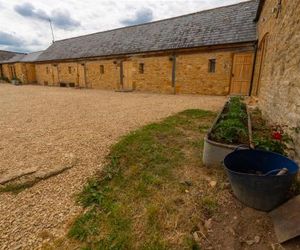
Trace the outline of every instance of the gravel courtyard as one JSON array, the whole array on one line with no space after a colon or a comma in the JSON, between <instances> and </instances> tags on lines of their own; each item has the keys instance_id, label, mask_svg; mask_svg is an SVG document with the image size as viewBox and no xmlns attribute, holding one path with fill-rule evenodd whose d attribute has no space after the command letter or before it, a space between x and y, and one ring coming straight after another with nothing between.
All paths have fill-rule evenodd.
<instances>
[{"instance_id":1,"label":"gravel courtyard","mask_svg":"<svg viewBox=\"0 0 300 250\"><path fill-rule=\"evenodd\" d=\"M64 234L69 224L80 209L74 202L74 196L81 188L87 178L101 168L103 160L110 147L121 136L134 129L151 122L159 120L167 116L185 109L196 108L211 110L218 110L225 101L225 97L181 95L167 95L136 93L121 93L110 91L33 86L14 86L0 83L0 176L6 175L18 170L34 168L45 171L68 164L72 161L73 167L60 174L38 183L32 187L17 194L5 193L0 193L0 249L37 249L45 242Z\"/></svg>"}]
</instances>

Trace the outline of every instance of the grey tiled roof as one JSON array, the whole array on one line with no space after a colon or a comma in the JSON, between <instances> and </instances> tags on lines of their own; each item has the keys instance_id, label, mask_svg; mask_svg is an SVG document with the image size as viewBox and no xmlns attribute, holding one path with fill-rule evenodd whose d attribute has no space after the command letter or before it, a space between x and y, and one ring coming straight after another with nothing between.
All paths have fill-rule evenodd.
<instances>
[{"instance_id":1,"label":"grey tiled roof","mask_svg":"<svg viewBox=\"0 0 300 250\"><path fill-rule=\"evenodd\" d=\"M35 62L38 58L43 52L44 51L39 51L37 52L33 52L25 55L20 61L21 62Z\"/></svg>"},{"instance_id":2,"label":"grey tiled roof","mask_svg":"<svg viewBox=\"0 0 300 250\"><path fill-rule=\"evenodd\" d=\"M12 57L8 59L4 60L0 60L0 63L8 63L25 62L33 62L37 61L38 57L44 52L42 51L37 51L39 52L34 52L26 54L24 53L20 53L16 54Z\"/></svg>"},{"instance_id":3,"label":"grey tiled roof","mask_svg":"<svg viewBox=\"0 0 300 250\"><path fill-rule=\"evenodd\" d=\"M188 48L204 46L256 41L256 24L254 21L256 14L258 4L258 0L254 0L237 4L199 12L187 15L155 22L112 30L63 40L57 41L41 54L37 61L55 60L117 55L144 52L183 48Z\"/></svg>"},{"instance_id":4,"label":"grey tiled roof","mask_svg":"<svg viewBox=\"0 0 300 250\"><path fill-rule=\"evenodd\" d=\"M0 61L2 61L7 60L11 58L15 55L18 54L18 53L10 51L0 50Z\"/></svg>"},{"instance_id":5,"label":"grey tiled roof","mask_svg":"<svg viewBox=\"0 0 300 250\"><path fill-rule=\"evenodd\" d=\"M26 54L20 54L22 53L18 54L15 55L11 58L7 60L0 61L0 63L15 63L20 61Z\"/></svg>"}]
</instances>

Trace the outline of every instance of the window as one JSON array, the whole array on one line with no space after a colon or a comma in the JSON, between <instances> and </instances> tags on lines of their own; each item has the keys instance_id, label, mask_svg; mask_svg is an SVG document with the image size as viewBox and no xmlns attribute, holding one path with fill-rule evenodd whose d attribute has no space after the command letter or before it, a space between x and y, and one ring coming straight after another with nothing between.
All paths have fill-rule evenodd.
<instances>
[{"instance_id":1,"label":"window","mask_svg":"<svg viewBox=\"0 0 300 250\"><path fill-rule=\"evenodd\" d=\"M104 65L100 65L100 74L104 74Z\"/></svg>"},{"instance_id":2,"label":"window","mask_svg":"<svg viewBox=\"0 0 300 250\"><path fill-rule=\"evenodd\" d=\"M142 74L144 73L144 63L140 63L139 66L139 73Z\"/></svg>"},{"instance_id":3,"label":"window","mask_svg":"<svg viewBox=\"0 0 300 250\"><path fill-rule=\"evenodd\" d=\"M50 68L46 67L46 74L49 74L49 69Z\"/></svg>"},{"instance_id":4,"label":"window","mask_svg":"<svg viewBox=\"0 0 300 250\"><path fill-rule=\"evenodd\" d=\"M72 67L70 65L68 68L69 74L73 73L72 72Z\"/></svg>"},{"instance_id":5,"label":"window","mask_svg":"<svg viewBox=\"0 0 300 250\"><path fill-rule=\"evenodd\" d=\"M208 72L213 73L216 71L216 59L209 59L209 61Z\"/></svg>"}]
</instances>

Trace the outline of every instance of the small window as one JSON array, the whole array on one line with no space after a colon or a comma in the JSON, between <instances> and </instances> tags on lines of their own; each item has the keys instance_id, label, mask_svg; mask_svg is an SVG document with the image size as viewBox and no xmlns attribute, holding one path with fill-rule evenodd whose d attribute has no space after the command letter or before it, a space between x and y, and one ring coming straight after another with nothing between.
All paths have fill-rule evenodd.
<instances>
[{"instance_id":1,"label":"small window","mask_svg":"<svg viewBox=\"0 0 300 250\"><path fill-rule=\"evenodd\" d=\"M49 69L50 68L46 67L46 74L49 74Z\"/></svg>"},{"instance_id":2,"label":"small window","mask_svg":"<svg viewBox=\"0 0 300 250\"><path fill-rule=\"evenodd\" d=\"M139 66L139 73L142 74L144 73L144 63L140 63Z\"/></svg>"},{"instance_id":3,"label":"small window","mask_svg":"<svg viewBox=\"0 0 300 250\"><path fill-rule=\"evenodd\" d=\"M214 73L216 70L216 59L209 59L209 63L208 70L210 73Z\"/></svg>"},{"instance_id":4,"label":"small window","mask_svg":"<svg viewBox=\"0 0 300 250\"><path fill-rule=\"evenodd\" d=\"M72 72L72 67L70 65L68 68L69 74L73 73Z\"/></svg>"},{"instance_id":5,"label":"small window","mask_svg":"<svg viewBox=\"0 0 300 250\"><path fill-rule=\"evenodd\" d=\"M104 74L104 65L100 65L100 74Z\"/></svg>"}]
</instances>

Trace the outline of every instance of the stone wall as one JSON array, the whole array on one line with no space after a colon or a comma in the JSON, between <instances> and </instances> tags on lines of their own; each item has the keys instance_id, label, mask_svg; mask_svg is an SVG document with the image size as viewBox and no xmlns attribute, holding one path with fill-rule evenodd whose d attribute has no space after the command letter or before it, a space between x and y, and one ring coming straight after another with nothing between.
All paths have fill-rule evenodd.
<instances>
[{"instance_id":1,"label":"stone wall","mask_svg":"<svg viewBox=\"0 0 300 250\"><path fill-rule=\"evenodd\" d=\"M120 65L117 60L98 60L96 61L87 61L85 65L86 69L86 84L92 88L106 89L111 90L115 90L120 88ZM100 67L102 67L102 73Z\"/></svg>"},{"instance_id":2,"label":"stone wall","mask_svg":"<svg viewBox=\"0 0 300 250\"><path fill-rule=\"evenodd\" d=\"M154 56L150 57L136 57L132 59L133 63L132 65L133 67L132 71L133 75L133 85L136 91L142 91L160 93L173 93L174 91L172 85L172 62L169 56ZM144 69L143 73L139 70L140 64L143 64Z\"/></svg>"},{"instance_id":3,"label":"stone wall","mask_svg":"<svg viewBox=\"0 0 300 250\"><path fill-rule=\"evenodd\" d=\"M75 62L61 62L49 64L36 64L36 75L38 83L49 85L59 85L59 83L74 83L75 86L113 90L122 89L121 78L121 61L124 61L123 66L124 68L126 63L126 73L123 69L123 75L132 81L132 88L137 91L173 94L175 90L172 83L173 59L172 54L162 53L149 55L145 54L137 56L123 58L79 61ZM245 51L254 50L250 47L240 47L242 48L212 50L204 52L199 50L191 52L176 52L176 58L175 81L176 89L176 93L180 94L229 95L231 77L231 73L234 53ZM210 59L216 59L216 68L215 72L209 72L208 68ZM126 76L128 73L128 66L131 76Z\"/></svg>"},{"instance_id":4,"label":"stone wall","mask_svg":"<svg viewBox=\"0 0 300 250\"><path fill-rule=\"evenodd\" d=\"M77 63L69 62L71 63L61 63L57 64L58 70L58 78L60 83L64 83L68 84L71 83L75 85L78 81L77 76Z\"/></svg>"},{"instance_id":5,"label":"stone wall","mask_svg":"<svg viewBox=\"0 0 300 250\"><path fill-rule=\"evenodd\" d=\"M265 40L265 50L264 57L262 61L261 73L257 80L258 84L257 90L259 98L259 105L265 116L270 122L285 125L292 127L300 128L300 17L300 0L282 0L281 8L279 8L277 0L266 0L258 22L258 34L259 44ZM295 142L296 154L296 158L300 160L300 134L293 132L291 134Z\"/></svg>"},{"instance_id":6,"label":"stone wall","mask_svg":"<svg viewBox=\"0 0 300 250\"><path fill-rule=\"evenodd\" d=\"M51 86L58 85L58 83L54 83L53 74L53 65L51 64L47 64L48 63L44 64L36 64L35 67L37 83L41 85L47 85Z\"/></svg>"},{"instance_id":7,"label":"stone wall","mask_svg":"<svg viewBox=\"0 0 300 250\"><path fill-rule=\"evenodd\" d=\"M3 64L2 67L3 76L7 77L10 81L12 78L12 76L10 68L10 64Z\"/></svg>"},{"instance_id":8,"label":"stone wall","mask_svg":"<svg viewBox=\"0 0 300 250\"><path fill-rule=\"evenodd\" d=\"M232 52L211 52L209 53L197 53L189 55L178 55L176 63L176 85L178 93L193 94L218 95L227 95L229 92L230 83L230 79L232 64ZM209 59L216 59L216 71L210 73L208 69Z\"/></svg>"}]
</instances>

